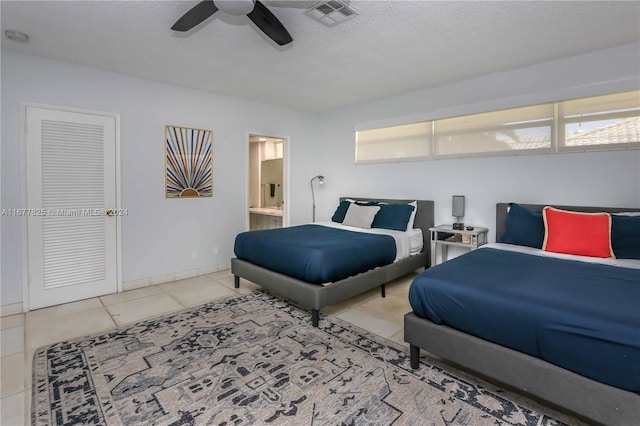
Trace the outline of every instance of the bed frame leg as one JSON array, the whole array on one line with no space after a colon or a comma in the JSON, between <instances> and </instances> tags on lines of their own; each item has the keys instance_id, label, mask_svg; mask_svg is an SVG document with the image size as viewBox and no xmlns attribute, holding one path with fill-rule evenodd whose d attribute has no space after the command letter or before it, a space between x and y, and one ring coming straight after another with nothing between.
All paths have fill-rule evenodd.
<instances>
[{"instance_id":1,"label":"bed frame leg","mask_svg":"<svg viewBox=\"0 0 640 426\"><path fill-rule=\"evenodd\" d=\"M412 369L419 369L420 349L419 347L412 345L410 345L410 365Z\"/></svg>"},{"instance_id":2,"label":"bed frame leg","mask_svg":"<svg viewBox=\"0 0 640 426\"><path fill-rule=\"evenodd\" d=\"M311 318L313 327L318 327L319 323L319 310L317 309L311 309Z\"/></svg>"},{"instance_id":3,"label":"bed frame leg","mask_svg":"<svg viewBox=\"0 0 640 426\"><path fill-rule=\"evenodd\" d=\"M387 297L386 296L385 284L382 284L381 287L381 297L383 298Z\"/></svg>"},{"instance_id":4,"label":"bed frame leg","mask_svg":"<svg viewBox=\"0 0 640 426\"><path fill-rule=\"evenodd\" d=\"M238 275L234 275L234 288L239 288L240 286L240 277Z\"/></svg>"}]
</instances>

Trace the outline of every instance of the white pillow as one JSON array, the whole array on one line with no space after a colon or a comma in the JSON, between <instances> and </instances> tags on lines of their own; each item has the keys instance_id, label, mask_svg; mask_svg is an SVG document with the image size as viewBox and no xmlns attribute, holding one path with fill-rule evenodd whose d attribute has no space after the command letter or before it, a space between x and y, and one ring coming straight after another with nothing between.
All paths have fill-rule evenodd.
<instances>
[{"instance_id":1,"label":"white pillow","mask_svg":"<svg viewBox=\"0 0 640 426\"><path fill-rule=\"evenodd\" d=\"M370 228L373 221L380 208L379 206L362 206L352 203L349 207L342 223L343 225L363 228L368 229Z\"/></svg>"},{"instance_id":2,"label":"white pillow","mask_svg":"<svg viewBox=\"0 0 640 426\"><path fill-rule=\"evenodd\" d=\"M414 227L415 218L417 211L417 201L418 200L407 203L407 204L413 206L414 208L411 214L408 222L407 225L406 231L411 231ZM346 201L348 201L352 203L366 203L369 201L363 200L356 200L347 198ZM380 204L387 204L389 203L378 201L373 201Z\"/></svg>"},{"instance_id":3,"label":"white pillow","mask_svg":"<svg viewBox=\"0 0 640 426\"><path fill-rule=\"evenodd\" d=\"M414 208L410 216L407 226L406 231L411 231L414 227L414 223L417 210L417 200L412 202L408 203L410 205L414 207Z\"/></svg>"}]
</instances>

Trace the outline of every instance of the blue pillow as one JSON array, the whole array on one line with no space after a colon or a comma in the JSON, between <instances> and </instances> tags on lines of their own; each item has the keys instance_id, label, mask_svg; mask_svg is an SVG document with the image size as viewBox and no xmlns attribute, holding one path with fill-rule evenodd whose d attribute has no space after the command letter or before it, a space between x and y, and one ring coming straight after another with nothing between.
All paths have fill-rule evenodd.
<instances>
[{"instance_id":1,"label":"blue pillow","mask_svg":"<svg viewBox=\"0 0 640 426\"><path fill-rule=\"evenodd\" d=\"M409 220L414 209L414 206L407 204L377 204L380 208L379 212L376 215L371 226L373 228L381 228L402 231L406 231Z\"/></svg>"},{"instance_id":2,"label":"blue pillow","mask_svg":"<svg viewBox=\"0 0 640 426\"><path fill-rule=\"evenodd\" d=\"M334 222L341 223L344 221L347 211L351 203L351 202L345 200L345 201L340 202L339 206L338 206L333 215L331 220Z\"/></svg>"},{"instance_id":3,"label":"blue pillow","mask_svg":"<svg viewBox=\"0 0 640 426\"><path fill-rule=\"evenodd\" d=\"M499 242L504 243L538 248L542 248L545 235L545 227L542 212L534 211L515 203L510 203L510 208L505 221L505 232Z\"/></svg>"},{"instance_id":4,"label":"blue pillow","mask_svg":"<svg viewBox=\"0 0 640 426\"><path fill-rule=\"evenodd\" d=\"M630 216L611 214L612 223L611 238L612 247L616 258L621 259L640 259L640 216Z\"/></svg>"}]
</instances>

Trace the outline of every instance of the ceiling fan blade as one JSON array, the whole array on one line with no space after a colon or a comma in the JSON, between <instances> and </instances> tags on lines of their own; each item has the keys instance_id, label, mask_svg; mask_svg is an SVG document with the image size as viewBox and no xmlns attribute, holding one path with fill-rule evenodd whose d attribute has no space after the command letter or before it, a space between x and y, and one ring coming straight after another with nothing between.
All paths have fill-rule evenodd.
<instances>
[{"instance_id":1,"label":"ceiling fan blade","mask_svg":"<svg viewBox=\"0 0 640 426\"><path fill-rule=\"evenodd\" d=\"M171 28L172 30L184 32L191 29L205 20L215 13L218 9L215 5L212 0L206 0L199 3L188 11L182 17L177 20Z\"/></svg>"},{"instance_id":2,"label":"ceiling fan blade","mask_svg":"<svg viewBox=\"0 0 640 426\"><path fill-rule=\"evenodd\" d=\"M292 37L283 25L273 13L258 0L256 0L254 10L247 15L252 22L266 35L279 45L283 46L293 41Z\"/></svg>"}]
</instances>

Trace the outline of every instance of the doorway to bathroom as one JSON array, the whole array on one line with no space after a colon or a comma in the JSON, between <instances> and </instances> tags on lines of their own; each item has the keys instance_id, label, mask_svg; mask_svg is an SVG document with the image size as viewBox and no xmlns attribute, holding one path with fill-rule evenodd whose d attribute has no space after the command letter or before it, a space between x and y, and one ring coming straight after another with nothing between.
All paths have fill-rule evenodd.
<instances>
[{"instance_id":1,"label":"doorway to bathroom","mask_svg":"<svg viewBox=\"0 0 640 426\"><path fill-rule=\"evenodd\" d=\"M253 134L249 134L249 187L248 191L249 197L249 230L255 230L279 228L283 226L286 207L285 192L285 171L284 164L285 138Z\"/></svg>"}]
</instances>

